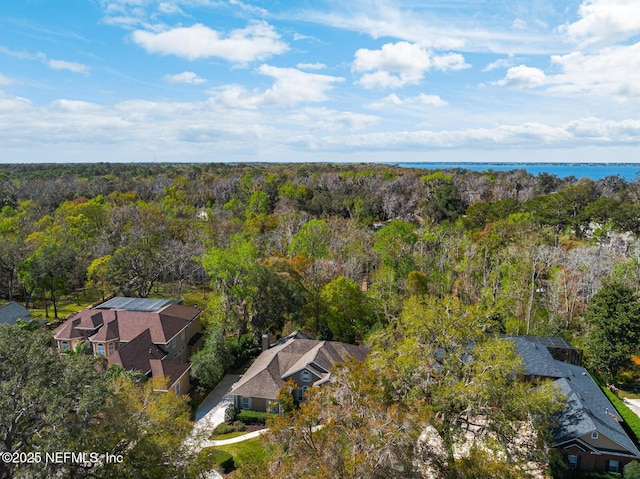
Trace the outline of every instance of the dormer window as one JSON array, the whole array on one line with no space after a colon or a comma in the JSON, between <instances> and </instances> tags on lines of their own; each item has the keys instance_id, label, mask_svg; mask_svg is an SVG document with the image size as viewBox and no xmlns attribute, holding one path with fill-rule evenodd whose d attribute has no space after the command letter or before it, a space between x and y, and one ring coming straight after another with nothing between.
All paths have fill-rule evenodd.
<instances>
[{"instance_id":1,"label":"dormer window","mask_svg":"<svg viewBox=\"0 0 640 479\"><path fill-rule=\"evenodd\" d=\"M593 431L591 434L591 438L594 439L598 439L599 435L597 431Z\"/></svg>"},{"instance_id":2,"label":"dormer window","mask_svg":"<svg viewBox=\"0 0 640 479\"><path fill-rule=\"evenodd\" d=\"M311 382L312 378L312 377L311 373L307 370L303 370L300 374L300 378L302 382Z\"/></svg>"}]
</instances>

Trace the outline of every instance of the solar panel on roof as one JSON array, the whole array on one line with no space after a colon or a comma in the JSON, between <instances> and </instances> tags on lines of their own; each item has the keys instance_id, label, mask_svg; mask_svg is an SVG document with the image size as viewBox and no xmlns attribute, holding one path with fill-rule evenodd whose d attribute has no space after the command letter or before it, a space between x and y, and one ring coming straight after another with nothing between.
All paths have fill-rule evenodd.
<instances>
[{"instance_id":1,"label":"solar panel on roof","mask_svg":"<svg viewBox=\"0 0 640 479\"><path fill-rule=\"evenodd\" d=\"M97 306L95 309L116 309L129 311L150 312L158 311L167 305L176 303L178 301L165 299L136 298L120 297L115 297Z\"/></svg>"}]
</instances>

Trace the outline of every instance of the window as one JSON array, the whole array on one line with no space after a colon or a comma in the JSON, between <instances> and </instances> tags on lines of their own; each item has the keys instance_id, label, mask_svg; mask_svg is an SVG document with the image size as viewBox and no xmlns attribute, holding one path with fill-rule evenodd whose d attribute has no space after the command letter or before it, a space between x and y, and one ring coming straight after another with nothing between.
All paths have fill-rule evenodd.
<instances>
[{"instance_id":1,"label":"window","mask_svg":"<svg viewBox=\"0 0 640 479\"><path fill-rule=\"evenodd\" d=\"M591 434L591 438L594 439L598 439L599 436L597 431L593 431Z\"/></svg>"},{"instance_id":2,"label":"window","mask_svg":"<svg viewBox=\"0 0 640 479\"><path fill-rule=\"evenodd\" d=\"M305 398L304 397L308 389L308 386L303 386L302 388L298 389L298 401L300 402L304 401Z\"/></svg>"},{"instance_id":3,"label":"window","mask_svg":"<svg viewBox=\"0 0 640 479\"><path fill-rule=\"evenodd\" d=\"M245 410L250 409L251 409L251 398L249 397L242 397L241 400L241 408Z\"/></svg>"},{"instance_id":4,"label":"window","mask_svg":"<svg viewBox=\"0 0 640 479\"><path fill-rule=\"evenodd\" d=\"M113 354L115 350L115 344L113 343L109 343L108 349L109 351L109 355Z\"/></svg>"},{"instance_id":5,"label":"window","mask_svg":"<svg viewBox=\"0 0 640 479\"><path fill-rule=\"evenodd\" d=\"M60 349L65 350L69 350L70 348L69 343L66 341L62 341L60 344Z\"/></svg>"},{"instance_id":6,"label":"window","mask_svg":"<svg viewBox=\"0 0 640 479\"><path fill-rule=\"evenodd\" d=\"M620 470L619 465L619 461L615 460L608 460L607 463L607 472L619 472Z\"/></svg>"},{"instance_id":7,"label":"window","mask_svg":"<svg viewBox=\"0 0 640 479\"><path fill-rule=\"evenodd\" d=\"M184 342L185 338L185 331L184 328L181 332L181 340L183 340Z\"/></svg>"},{"instance_id":8,"label":"window","mask_svg":"<svg viewBox=\"0 0 640 479\"><path fill-rule=\"evenodd\" d=\"M180 383L178 383L180 382L176 383L175 390L175 392L178 396L180 393Z\"/></svg>"},{"instance_id":9,"label":"window","mask_svg":"<svg viewBox=\"0 0 640 479\"><path fill-rule=\"evenodd\" d=\"M174 350L176 347L177 343L176 338L173 338L171 341L171 346Z\"/></svg>"},{"instance_id":10,"label":"window","mask_svg":"<svg viewBox=\"0 0 640 479\"><path fill-rule=\"evenodd\" d=\"M578 470L578 465L579 459L577 455L570 454L567 457L569 464L570 469L574 470Z\"/></svg>"},{"instance_id":11,"label":"window","mask_svg":"<svg viewBox=\"0 0 640 479\"><path fill-rule=\"evenodd\" d=\"M310 382L312 378L311 375L311 373L307 370L303 370L300 374L300 378L302 382Z\"/></svg>"},{"instance_id":12,"label":"window","mask_svg":"<svg viewBox=\"0 0 640 479\"><path fill-rule=\"evenodd\" d=\"M100 355L104 356L105 354L105 345L101 343L98 343L96 346L96 351L98 355Z\"/></svg>"}]
</instances>

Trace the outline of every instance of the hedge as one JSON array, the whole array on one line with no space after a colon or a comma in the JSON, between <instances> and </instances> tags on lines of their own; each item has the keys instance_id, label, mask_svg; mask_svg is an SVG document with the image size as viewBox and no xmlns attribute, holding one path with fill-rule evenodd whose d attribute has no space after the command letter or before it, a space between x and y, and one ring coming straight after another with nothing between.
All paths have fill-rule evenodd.
<instances>
[{"instance_id":1,"label":"hedge","mask_svg":"<svg viewBox=\"0 0 640 479\"><path fill-rule=\"evenodd\" d=\"M251 411L249 410L242 410L238 415L237 419L248 425L266 425L266 420L276 416L276 414L272 413Z\"/></svg>"},{"instance_id":2,"label":"hedge","mask_svg":"<svg viewBox=\"0 0 640 479\"><path fill-rule=\"evenodd\" d=\"M600 387L621 416L627 428L635 437L634 441L636 444L640 443L640 418L617 396L598 378L592 375L593 379Z\"/></svg>"}]
</instances>

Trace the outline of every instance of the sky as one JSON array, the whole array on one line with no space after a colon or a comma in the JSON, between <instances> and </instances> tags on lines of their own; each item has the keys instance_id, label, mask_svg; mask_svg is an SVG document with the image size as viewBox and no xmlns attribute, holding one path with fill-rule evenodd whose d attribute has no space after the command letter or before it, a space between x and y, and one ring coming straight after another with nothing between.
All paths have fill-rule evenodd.
<instances>
[{"instance_id":1,"label":"sky","mask_svg":"<svg viewBox=\"0 0 640 479\"><path fill-rule=\"evenodd\" d=\"M0 5L0 163L69 162L465 162L640 162L640 0L404 0L259 0L11 0Z\"/></svg>"}]
</instances>

